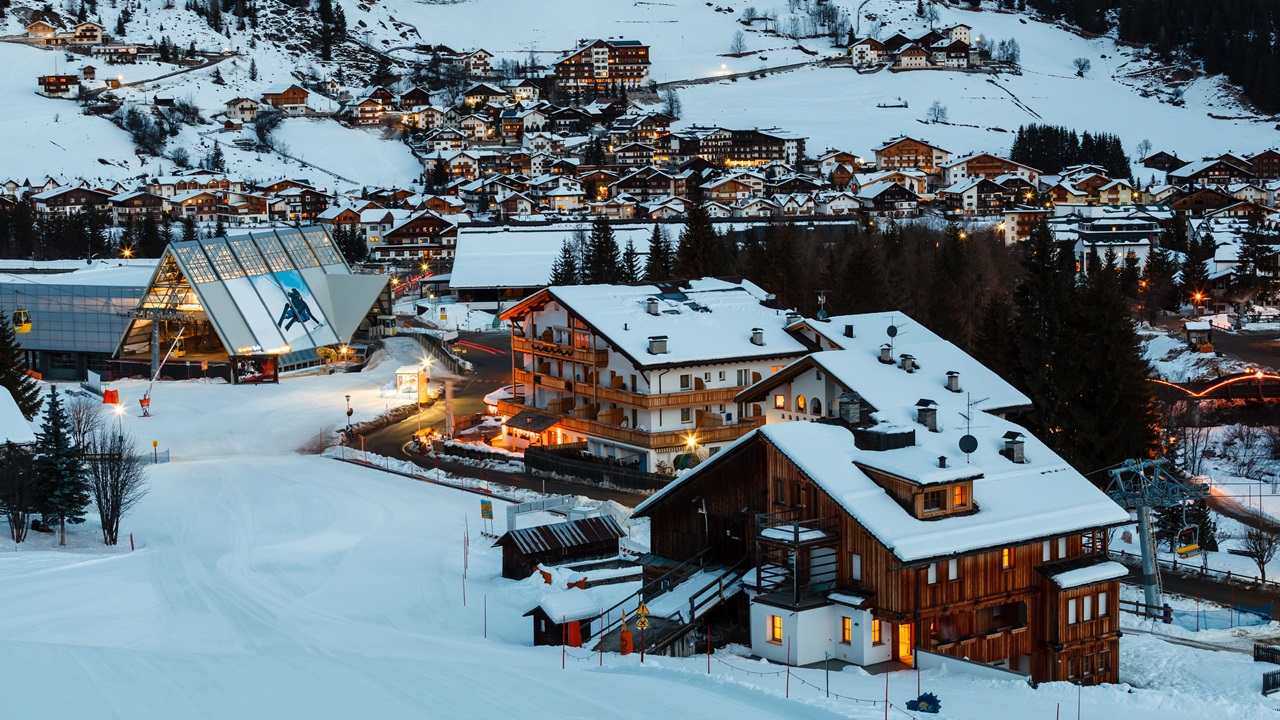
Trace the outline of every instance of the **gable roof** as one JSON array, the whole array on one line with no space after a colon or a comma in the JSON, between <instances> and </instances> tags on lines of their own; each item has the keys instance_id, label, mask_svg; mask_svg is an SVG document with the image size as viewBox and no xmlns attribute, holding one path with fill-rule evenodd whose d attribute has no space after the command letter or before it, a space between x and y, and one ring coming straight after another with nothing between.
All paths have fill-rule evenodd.
<instances>
[{"instance_id":1,"label":"gable roof","mask_svg":"<svg viewBox=\"0 0 1280 720\"><path fill-rule=\"evenodd\" d=\"M626 537L626 533L611 514L508 531L494 542L494 547L512 545L522 554L533 554L608 541Z\"/></svg>"}]
</instances>

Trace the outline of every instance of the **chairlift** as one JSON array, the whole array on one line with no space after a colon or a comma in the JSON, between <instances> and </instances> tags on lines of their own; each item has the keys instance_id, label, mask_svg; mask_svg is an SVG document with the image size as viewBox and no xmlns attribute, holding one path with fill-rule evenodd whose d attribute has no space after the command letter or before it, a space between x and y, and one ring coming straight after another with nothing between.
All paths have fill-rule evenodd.
<instances>
[{"instance_id":1,"label":"chairlift","mask_svg":"<svg viewBox=\"0 0 1280 720\"><path fill-rule=\"evenodd\" d=\"M1176 552L1180 559L1188 559L1202 555L1204 551L1198 542L1199 528L1193 524L1188 524L1178 531L1177 538L1177 545Z\"/></svg>"},{"instance_id":2,"label":"chairlift","mask_svg":"<svg viewBox=\"0 0 1280 720\"><path fill-rule=\"evenodd\" d=\"M20 308L12 314L12 324L16 332L22 334L29 333L32 329L32 321L29 312L24 309Z\"/></svg>"},{"instance_id":3,"label":"chairlift","mask_svg":"<svg viewBox=\"0 0 1280 720\"><path fill-rule=\"evenodd\" d=\"M185 343L183 337L178 337L176 340L172 350L172 356L175 358L180 358L186 356Z\"/></svg>"}]
</instances>

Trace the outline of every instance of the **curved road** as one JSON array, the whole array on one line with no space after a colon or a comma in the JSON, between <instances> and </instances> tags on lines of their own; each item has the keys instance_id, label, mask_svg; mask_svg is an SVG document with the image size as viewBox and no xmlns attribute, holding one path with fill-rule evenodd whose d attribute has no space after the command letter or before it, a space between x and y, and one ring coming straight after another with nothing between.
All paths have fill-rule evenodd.
<instances>
[{"instance_id":1,"label":"curved road","mask_svg":"<svg viewBox=\"0 0 1280 720\"><path fill-rule=\"evenodd\" d=\"M465 358L475 366L477 372L454 383L454 418L485 411L483 396L510 383L511 375L510 336L507 332L461 333L458 346L466 349ZM578 483L539 477L533 478L520 474L495 471L458 463L439 462L440 469L462 476L484 479L516 487L559 494L583 495L600 500L611 500L633 508L646 495L598 487L587 483ZM412 462L427 469L438 467L435 460L408 453L405 448L419 428L432 427L443 432L445 402L441 400L400 422L366 434L363 440L363 449L368 452Z\"/></svg>"}]
</instances>

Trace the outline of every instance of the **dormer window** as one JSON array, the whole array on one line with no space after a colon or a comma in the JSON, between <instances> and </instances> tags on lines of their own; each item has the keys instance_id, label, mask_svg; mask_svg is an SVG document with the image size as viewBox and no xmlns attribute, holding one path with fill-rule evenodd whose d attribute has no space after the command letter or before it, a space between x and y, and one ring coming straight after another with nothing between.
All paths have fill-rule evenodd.
<instances>
[{"instance_id":1,"label":"dormer window","mask_svg":"<svg viewBox=\"0 0 1280 720\"><path fill-rule=\"evenodd\" d=\"M957 509L967 507L968 503L968 495L967 486L963 484L954 486L953 491L953 507Z\"/></svg>"},{"instance_id":2,"label":"dormer window","mask_svg":"<svg viewBox=\"0 0 1280 720\"><path fill-rule=\"evenodd\" d=\"M944 509L945 495L945 491L941 490L937 490L924 493L922 512L928 513L939 512Z\"/></svg>"}]
</instances>

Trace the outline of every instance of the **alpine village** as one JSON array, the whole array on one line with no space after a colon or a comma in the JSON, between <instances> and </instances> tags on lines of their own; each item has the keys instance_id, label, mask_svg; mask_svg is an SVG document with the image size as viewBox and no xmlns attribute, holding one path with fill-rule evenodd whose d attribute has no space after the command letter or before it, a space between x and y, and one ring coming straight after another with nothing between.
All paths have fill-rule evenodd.
<instances>
[{"instance_id":1,"label":"alpine village","mask_svg":"<svg viewBox=\"0 0 1280 720\"><path fill-rule=\"evenodd\" d=\"M0 511L10 544L0 556L0 671L13 717L75 713L106 717L653 718L1254 719L1280 709L1280 87L1280 7L1270 0L758 0L754 7L701 2L458 0L0 0L0 133L0 396Z\"/></svg>"}]
</instances>

